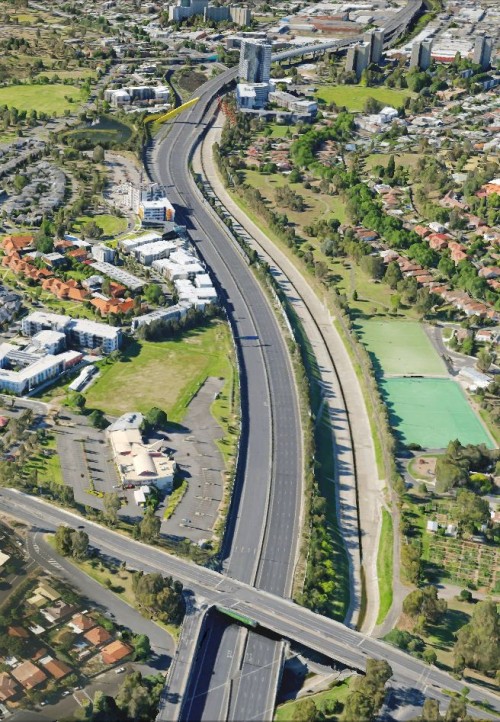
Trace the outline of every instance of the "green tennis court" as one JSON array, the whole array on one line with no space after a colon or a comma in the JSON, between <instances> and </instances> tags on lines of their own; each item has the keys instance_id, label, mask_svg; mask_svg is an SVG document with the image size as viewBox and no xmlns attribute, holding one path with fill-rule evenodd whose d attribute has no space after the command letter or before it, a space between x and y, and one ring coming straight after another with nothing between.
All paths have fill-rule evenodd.
<instances>
[{"instance_id":1,"label":"green tennis court","mask_svg":"<svg viewBox=\"0 0 500 722\"><path fill-rule=\"evenodd\" d=\"M374 320L360 321L355 324L355 329L363 343L372 357L375 368L380 370L384 375L395 375L412 374L419 375L446 376L446 366L432 345L421 325L417 322L391 319L384 321Z\"/></svg>"},{"instance_id":2,"label":"green tennis court","mask_svg":"<svg viewBox=\"0 0 500 722\"><path fill-rule=\"evenodd\" d=\"M424 379L390 378L380 380L381 392L389 410L390 422L403 444L416 443L425 448L434 449L446 447L450 440L457 439L463 444L477 444L484 443L490 448L494 447L485 429L469 404L463 392L457 383L450 379Z\"/></svg>"}]
</instances>

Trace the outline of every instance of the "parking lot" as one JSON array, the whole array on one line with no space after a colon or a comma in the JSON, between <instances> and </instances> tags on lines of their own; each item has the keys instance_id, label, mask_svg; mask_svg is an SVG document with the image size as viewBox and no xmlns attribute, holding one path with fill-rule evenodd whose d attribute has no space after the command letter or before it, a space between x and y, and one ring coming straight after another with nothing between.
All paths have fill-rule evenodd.
<instances>
[{"instance_id":1,"label":"parking lot","mask_svg":"<svg viewBox=\"0 0 500 722\"><path fill-rule=\"evenodd\" d=\"M111 455L111 451L103 432L84 423L84 418L66 412L55 430L58 450L63 477L66 484L72 486L76 502L101 510L103 510L103 499L87 491L92 488L97 492L103 493L116 491L119 483L119 477Z\"/></svg>"},{"instance_id":2,"label":"parking lot","mask_svg":"<svg viewBox=\"0 0 500 722\"><path fill-rule=\"evenodd\" d=\"M195 542L211 539L214 526L217 520L219 508L223 498L223 485L224 463L222 455L215 442L223 436L222 430L210 413L210 407L216 395L221 391L224 382L217 378L208 378L191 403L182 428L177 431L169 432L169 446L173 449L175 458L188 481L187 491L170 519L162 521L161 533L178 537L186 537Z\"/></svg>"}]
</instances>

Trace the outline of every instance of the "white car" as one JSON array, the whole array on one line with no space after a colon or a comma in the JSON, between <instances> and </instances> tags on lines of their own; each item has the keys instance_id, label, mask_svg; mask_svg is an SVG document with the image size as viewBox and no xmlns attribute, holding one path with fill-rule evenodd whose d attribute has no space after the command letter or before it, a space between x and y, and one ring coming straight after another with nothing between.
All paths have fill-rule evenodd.
<instances>
[{"instance_id":1,"label":"white car","mask_svg":"<svg viewBox=\"0 0 500 722\"><path fill-rule=\"evenodd\" d=\"M115 670L115 674L119 674L125 672L125 667L121 667Z\"/></svg>"}]
</instances>

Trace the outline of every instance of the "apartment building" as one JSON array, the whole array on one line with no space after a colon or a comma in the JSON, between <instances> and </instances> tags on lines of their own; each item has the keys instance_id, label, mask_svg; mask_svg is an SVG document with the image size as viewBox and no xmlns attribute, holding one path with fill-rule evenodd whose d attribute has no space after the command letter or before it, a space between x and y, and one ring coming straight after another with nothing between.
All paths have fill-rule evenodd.
<instances>
[{"instance_id":1,"label":"apartment building","mask_svg":"<svg viewBox=\"0 0 500 722\"><path fill-rule=\"evenodd\" d=\"M122 339L121 329L85 319L73 319L67 316L39 311L37 311L22 319L22 333L26 336L31 337L43 331L58 331L65 334L68 344L81 349L90 349L101 348L104 353L110 353L120 348Z\"/></svg>"}]
</instances>

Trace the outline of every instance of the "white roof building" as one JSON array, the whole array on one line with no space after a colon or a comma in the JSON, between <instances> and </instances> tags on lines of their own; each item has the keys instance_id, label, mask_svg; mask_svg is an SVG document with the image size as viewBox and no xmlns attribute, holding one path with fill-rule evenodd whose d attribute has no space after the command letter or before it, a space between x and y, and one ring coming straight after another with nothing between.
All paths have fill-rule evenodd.
<instances>
[{"instance_id":1,"label":"white roof building","mask_svg":"<svg viewBox=\"0 0 500 722\"><path fill-rule=\"evenodd\" d=\"M162 448L163 442L159 441L149 445L144 442L135 418L129 423L130 415L127 414L105 430L112 447L118 469L123 483L143 486L146 481L152 484L168 493L172 492L173 480L176 468L176 462L165 454Z\"/></svg>"}]
</instances>

